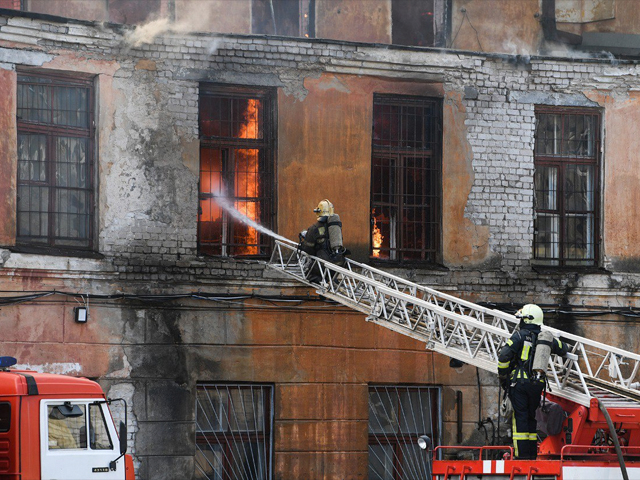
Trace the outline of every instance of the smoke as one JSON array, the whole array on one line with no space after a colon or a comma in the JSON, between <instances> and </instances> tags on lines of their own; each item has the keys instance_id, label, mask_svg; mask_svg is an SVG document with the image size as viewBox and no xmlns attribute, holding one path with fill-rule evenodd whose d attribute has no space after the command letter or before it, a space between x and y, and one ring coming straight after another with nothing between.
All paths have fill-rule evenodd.
<instances>
[{"instance_id":1,"label":"smoke","mask_svg":"<svg viewBox=\"0 0 640 480\"><path fill-rule=\"evenodd\" d=\"M142 45L151 43L159 36L169 32L176 33L210 32L214 12L209 8L200 8L202 9L180 10L180 17L176 22L166 17L156 18L142 25L138 25L135 29L129 32L125 36L125 42L132 47L139 47ZM217 48L217 44L214 48L209 48L213 52Z\"/></svg>"},{"instance_id":2,"label":"smoke","mask_svg":"<svg viewBox=\"0 0 640 480\"><path fill-rule=\"evenodd\" d=\"M256 222L239 211L234 207L229 199L221 194L215 194L214 196L217 204L230 214L235 219L275 239L292 244L294 242L286 238L279 235Z\"/></svg>"}]
</instances>

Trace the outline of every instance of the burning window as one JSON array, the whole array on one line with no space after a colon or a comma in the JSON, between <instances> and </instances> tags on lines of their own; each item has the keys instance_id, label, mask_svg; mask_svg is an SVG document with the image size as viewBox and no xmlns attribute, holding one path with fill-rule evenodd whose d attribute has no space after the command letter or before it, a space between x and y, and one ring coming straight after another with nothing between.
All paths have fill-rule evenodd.
<instances>
[{"instance_id":1,"label":"burning window","mask_svg":"<svg viewBox=\"0 0 640 480\"><path fill-rule=\"evenodd\" d=\"M421 450L417 443L419 437L425 435L430 438L434 447L441 443L438 414L441 392L438 387L415 386L370 386L369 391L369 478L384 480L423 479L431 478L431 463L427 453Z\"/></svg>"},{"instance_id":2,"label":"burning window","mask_svg":"<svg viewBox=\"0 0 640 480\"><path fill-rule=\"evenodd\" d=\"M92 81L53 75L30 72L18 75L17 98L18 135L17 139L18 161L17 239L19 245L89 249L93 247L93 204L94 200L93 139L93 92Z\"/></svg>"},{"instance_id":3,"label":"burning window","mask_svg":"<svg viewBox=\"0 0 640 480\"><path fill-rule=\"evenodd\" d=\"M228 256L267 256L270 252L270 237L240 220L245 217L267 228L271 228L273 221L273 140L272 129L273 97L269 91L248 91L236 89L219 89L204 86L201 91L200 106L200 137L201 141L200 164L199 251L204 254Z\"/></svg>"},{"instance_id":4,"label":"burning window","mask_svg":"<svg viewBox=\"0 0 640 480\"><path fill-rule=\"evenodd\" d=\"M441 228L441 102L437 99L406 97L396 97L378 95L374 96L371 204L371 245L370 256L375 259L403 262L436 262L439 256Z\"/></svg>"},{"instance_id":5,"label":"burning window","mask_svg":"<svg viewBox=\"0 0 640 480\"><path fill-rule=\"evenodd\" d=\"M248 479L265 480L272 478L272 447L271 432L273 428L273 388L269 385L250 384L240 385L204 384L197 387L196 404L196 437L195 478L222 480Z\"/></svg>"},{"instance_id":6,"label":"burning window","mask_svg":"<svg viewBox=\"0 0 640 480\"><path fill-rule=\"evenodd\" d=\"M544 107L536 109L535 176L534 259L536 264L555 266L592 266L597 264L599 223L598 216L600 153L600 113L592 109L581 109Z\"/></svg>"},{"instance_id":7,"label":"burning window","mask_svg":"<svg viewBox=\"0 0 640 480\"><path fill-rule=\"evenodd\" d=\"M252 29L253 33L272 35L291 36L295 37L301 36L314 38L315 34L315 0L252 0Z\"/></svg>"}]
</instances>

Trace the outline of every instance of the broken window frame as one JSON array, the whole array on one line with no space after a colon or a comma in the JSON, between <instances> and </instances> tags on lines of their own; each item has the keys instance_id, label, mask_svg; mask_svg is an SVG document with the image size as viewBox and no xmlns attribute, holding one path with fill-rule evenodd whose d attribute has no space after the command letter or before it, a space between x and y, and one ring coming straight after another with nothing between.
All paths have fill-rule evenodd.
<instances>
[{"instance_id":1,"label":"broken window frame","mask_svg":"<svg viewBox=\"0 0 640 480\"><path fill-rule=\"evenodd\" d=\"M536 118L536 130L534 152L534 227L532 263L538 266L576 268L597 267L600 261L601 227L600 223L601 129L601 111L592 108L537 106L535 110ZM579 233L577 228L573 229L573 243L568 229L573 220L574 225L583 218L582 242L578 242ZM571 171L584 178L586 188L581 191L571 187L577 177ZM582 140L570 137L576 133L579 122L587 126L583 131ZM553 229L543 229L543 218L550 219ZM545 242L545 236L551 239Z\"/></svg>"},{"instance_id":2,"label":"broken window frame","mask_svg":"<svg viewBox=\"0 0 640 480\"><path fill-rule=\"evenodd\" d=\"M275 90L266 88L249 88L206 84L202 84L200 90L200 168L198 226L198 252L202 255L228 257L269 258L273 244L271 236L256 231L258 241L254 244L234 243L236 229L249 228L237 220L235 220L223 209L220 241L206 241L203 202L209 202L212 210L215 205L215 193L203 192L203 176L214 172L204 170L203 153L219 151L221 158L221 168L220 183L222 190L226 191L228 202L236 204L240 202L258 205L260 215L256 222L271 230L275 224L275 211L274 207L276 198L274 149L275 141ZM224 135L206 135L208 128L204 122L218 119L207 119L202 105L207 98L233 102L257 100L259 105L256 118L258 133L257 138L239 138L231 131L238 122L231 110L227 120L220 118L220 123L228 123L229 133ZM235 194L237 160L239 152L257 150L257 159L259 168L256 172L261 189L258 196L240 196ZM256 247L258 252L252 253L241 252L244 249L250 249ZM234 195L229 195L230 186L234 186ZM252 172L246 172L248 179Z\"/></svg>"},{"instance_id":3,"label":"broken window frame","mask_svg":"<svg viewBox=\"0 0 640 480\"><path fill-rule=\"evenodd\" d=\"M200 479L232 480L236 478L254 478L258 480L270 480L273 475L273 455L274 389L272 384L233 384L199 383L196 389L195 427L196 433L195 478ZM245 448L247 443L257 446L250 456ZM248 392L252 402L245 400ZM238 467L242 470L238 476Z\"/></svg>"},{"instance_id":4,"label":"broken window frame","mask_svg":"<svg viewBox=\"0 0 640 480\"><path fill-rule=\"evenodd\" d=\"M417 40L422 32L422 29L417 25L400 24L398 17L408 15L408 22L414 22L424 15L408 9L406 3L410 3L410 7L422 6L425 8L424 2L416 2L412 0L391 0L391 25L392 44L399 45L430 47L446 47L451 31L451 0L427 0L432 4L425 7L431 7L427 15L431 18L431 30L429 38L422 39L422 41Z\"/></svg>"},{"instance_id":5,"label":"broken window frame","mask_svg":"<svg viewBox=\"0 0 640 480\"><path fill-rule=\"evenodd\" d=\"M95 203L97 183L95 165L95 91L93 76L61 72L26 69L18 69L16 109L17 129L17 138L24 136L38 136L44 138L45 152L40 179L21 179L21 167L25 167L31 174L33 159L18 160L16 219L16 250L20 251L58 255L86 255L94 251L96 247ZM55 99L56 93L66 89L73 88L86 91L86 98L82 103L85 108L86 121L84 125L66 125L56 122L54 118L67 112L70 118L72 110L55 109L55 101L44 110L36 105L27 105L22 108L20 92L20 87L30 85L36 86L48 91L50 99ZM85 140L84 165L78 164L76 168L81 171L84 166L84 174L77 173L78 182L85 185L65 185L58 181L57 168L62 169L67 163L70 167L73 162L64 162L59 158L56 143L65 138ZM47 218L46 233L39 226L38 236L30 231L24 234L23 217L20 210L20 189L41 189L46 192L47 206L40 205L38 210L29 210L29 229L37 223L41 224L42 218ZM58 215L74 215L87 217L83 229L87 232L83 236L65 236L56 232L56 219ZM82 213L74 212L69 208L64 211L57 212L57 199L66 193L74 192L86 198L86 211ZM18 114L24 111L31 112L30 118L23 118ZM40 216L41 220L32 222L31 214Z\"/></svg>"},{"instance_id":6,"label":"broken window frame","mask_svg":"<svg viewBox=\"0 0 640 480\"><path fill-rule=\"evenodd\" d=\"M257 34L314 38L315 36L315 6L316 0L285 0L286 2L298 3L298 29L294 32L288 31L277 28L282 19L282 9L274 7L279 3L279 0L252 0L251 4L252 14L252 33ZM260 23L261 11L266 9L268 18L262 18L264 23ZM259 4L263 4L259 10L258 6Z\"/></svg>"},{"instance_id":7,"label":"broken window frame","mask_svg":"<svg viewBox=\"0 0 640 480\"><path fill-rule=\"evenodd\" d=\"M418 385L370 385L368 391L369 412L368 423L369 478L379 478L383 480L401 480L417 478L431 478L430 463L427 453L418 448L417 440L422 435L428 435L434 448L442 443L442 414L441 410L442 388L438 386ZM413 449L415 453L405 460L407 449ZM428 403L423 406L423 393L428 397ZM378 467L382 467L382 473Z\"/></svg>"},{"instance_id":8,"label":"broken window frame","mask_svg":"<svg viewBox=\"0 0 640 480\"><path fill-rule=\"evenodd\" d=\"M372 143L370 218L371 222L369 256L371 262L434 265L441 261L442 209L442 100L438 98L374 94L374 103ZM407 165L420 160L423 165L413 169L424 172L424 189L422 196L410 191L408 178L412 171ZM388 128L378 127L376 122L382 122L382 116L378 120L376 111L383 112L386 107L389 117L393 116L392 109L399 111L395 128L390 123ZM383 229L389 238L386 245L374 246L376 229ZM422 221L412 221L399 214L407 209L407 205L412 205L410 212L422 217ZM412 224L421 229L418 235L414 229L414 238L419 238L418 243L409 244L408 234ZM380 168L380 160L388 160L390 165L386 172L384 167ZM385 180L391 182L386 193L382 184ZM423 115L409 115L411 111L415 112L423 110ZM381 138L375 138L379 128L383 128ZM415 197L422 197L423 205L415 201ZM423 126L418 133L414 126L419 124ZM413 137L409 133L413 124ZM409 201L413 196L414 202Z\"/></svg>"}]
</instances>

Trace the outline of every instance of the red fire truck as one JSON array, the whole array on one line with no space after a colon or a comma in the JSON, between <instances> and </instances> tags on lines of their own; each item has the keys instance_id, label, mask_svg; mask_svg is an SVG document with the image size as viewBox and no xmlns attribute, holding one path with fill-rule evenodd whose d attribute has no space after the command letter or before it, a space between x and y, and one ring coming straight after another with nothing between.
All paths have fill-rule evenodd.
<instances>
[{"instance_id":1,"label":"red fire truck","mask_svg":"<svg viewBox=\"0 0 640 480\"><path fill-rule=\"evenodd\" d=\"M548 361L546 376L550 392L546 397L555 404L559 420L540 444L536 460L515 460L511 446L466 447L462 446L439 446L434 449L431 473L433 480L640 480L640 354L544 326L543 330L563 339L571 349L565 358L551 356ZM317 290L320 295L365 314L368 321L425 342L427 348L461 362L497 374L498 353L517 327L519 320L513 315L463 300L372 267L348 259L343 267L301 252L293 242L276 241L274 251L268 266ZM417 440L421 448L429 447L431 440L425 434Z\"/></svg>"},{"instance_id":2,"label":"red fire truck","mask_svg":"<svg viewBox=\"0 0 640 480\"><path fill-rule=\"evenodd\" d=\"M110 403L123 400L108 400L97 383L88 379L10 369L17 361L12 357L0 357L0 480L87 480L91 479L122 480L135 480L132 457L126 454L127 439L126 416L117 432L109 408Z\"/></svg>"}]
</instances>

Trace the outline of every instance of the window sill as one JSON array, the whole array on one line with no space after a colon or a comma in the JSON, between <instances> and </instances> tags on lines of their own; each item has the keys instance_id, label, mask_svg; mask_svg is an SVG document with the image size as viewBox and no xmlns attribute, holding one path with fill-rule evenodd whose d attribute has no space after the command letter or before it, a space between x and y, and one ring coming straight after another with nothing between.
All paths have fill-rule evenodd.
<instances>
[{"instance_id":1,"label":"window sill","mask_svg":"<svg viewBox=\"0 0 640 480\"><path fill-rule=\"evenodd\" d=\"M371 266L378 268L416 269L435 271L447 272L450 270L443 265L435 263L425 262L406 262L406 263L388 260L376 260L369 258L367 263Z\"/></svg>"},{"instance_id":2,"label":"window sill","mask_svg":"<svg viewBox=\"0 0 640 480\"><path fill-rule=\"evenodd\" d=\"M105 258L103 255L97 252L87 250L69 249L50 247L26 245L18 245L10 247L4 247L12 253L31 254L55 256L70 257L96 259L101 259Z\"/></svg>"},{"instance_id":3,"label":"window sill","mask_svg":"<svg viewBox=\"0 0 640 480\"><path fill-rule=\"evenodd\" d=\"M540 274L553 275L580 274L593 274L610 275L612 272L603 267L593 266L552 266L531 264L531 267L533 271Z\"/></svg>"}]
</instances>

